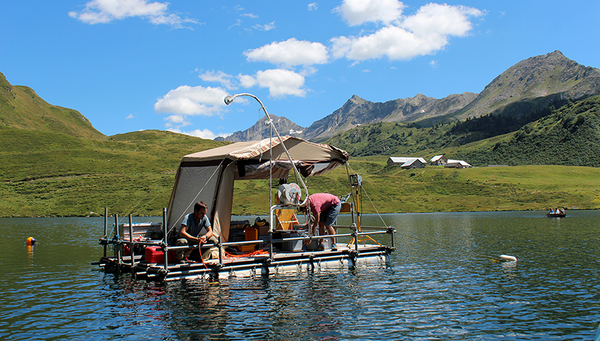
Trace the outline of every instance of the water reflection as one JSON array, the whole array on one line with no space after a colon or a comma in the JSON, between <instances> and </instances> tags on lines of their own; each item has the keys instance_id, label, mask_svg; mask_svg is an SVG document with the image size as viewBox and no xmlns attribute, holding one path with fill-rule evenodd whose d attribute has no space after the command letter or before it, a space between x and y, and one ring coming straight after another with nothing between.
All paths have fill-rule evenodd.
<instances>
[{"instance_id":1,"label":"water reflection","mask_svg":"<svg viewBox=\"0 0 600 341\"><path fill-rule=\"evenodd\" d=\"M293 276L234 278L213 283L202 281L181 281L163 284L134 280L130 274L105 274L89 264L100 257L103 249L96 242L102 231L102 219L0 219L0 228L6 240L6 251L0 260L0 284L3 294L0 298L0 338L10 340L48 339L179 340L215 339L227 340L268 339L298 340L313 339L343 340L396 339L472 339L498 340L593 339L600 317L599 212L595 211L571 211L566 219L544 218L545 212L510 212L383 215L383 223L379 217L363 215L363 225L396 226L396 250L388 268L311 272ZM33 234L41 243L28 249L22 241ZM498 262L497 257L502 254L517 256L518 262Z\"/></svg>"},{"instance_id":2,"label":"water reflection","mask_svg":"<svg viewBox=\"0 0 600 341\"><path fill-rule=\"evenodd\" d=\"M30 261L30 266L33 265L33 257L34 253L35 245L30 245L28 244L26 245L27 255Z\"/></svg>"}]
</instances>

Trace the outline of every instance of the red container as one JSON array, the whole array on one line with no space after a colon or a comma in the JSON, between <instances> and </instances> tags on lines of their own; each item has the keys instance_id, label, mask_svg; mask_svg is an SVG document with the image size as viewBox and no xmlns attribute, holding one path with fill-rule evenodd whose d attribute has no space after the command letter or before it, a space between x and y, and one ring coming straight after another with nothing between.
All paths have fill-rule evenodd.
<instances>
[{"instance_id":1,"label":"red container","mask_svg":"<svg viewBox=\"0 0 600 341\"><path fill-rule=\"evenodd\" d=\"M144 258L146 263L164 263L164 253L159 246L149 246L145 248L145 254ZM168 252L168 258L169 262L175 262L175 256L176 252L172 250Z\"/></svg>"}]
</instances>

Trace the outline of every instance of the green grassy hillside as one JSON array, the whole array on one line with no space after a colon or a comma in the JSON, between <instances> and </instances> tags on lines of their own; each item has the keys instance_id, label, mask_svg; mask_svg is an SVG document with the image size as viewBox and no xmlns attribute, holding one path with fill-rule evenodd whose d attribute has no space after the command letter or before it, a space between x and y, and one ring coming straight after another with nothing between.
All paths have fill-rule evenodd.
<instances>
[{"instance_id":1,"label":"green grassy hillside","mask_svg":"<svg viewBox=\"0 0 600 341\"><path fill-rule=\"evenodd\" d=\"M208 140L162 131L143 131L112 136L103 140L85 139L57 133L0 127L0 145L8 147L0 151L0 194L4 198L0 203L0 216L84 216L94 212L103 212L105 206L120 214L157 215L167 206L176 170L183 155L219 146L227 143Z\"/></svg>"},{"instance_id":2,"label":"green grassy hillside","mask_svg":"<svg viewBox=\"0 0 600 341\"><path fill-rule=\"evenodd\" d=\"M92 139L103 139L106 137L94 128L88 120L76 110L50 105L38 96L33 89L25 86L14 86L10 84L2 73L0 73L0 126L65 134Z\"/></svg>"},{"instance_id":3,"label":"green grassy hillside","mask_svg":"<svg viewBox=\"0 0 600 341\"><path fill-rule=\"evenodd\" d=\"M225 144L162 131L148 131L117 135L102 141L77 138L66 135L0 127L0 144L11 147L0 152L0 196L0 217L29 216L79 216L94 215L108 207L111 213L142 215L160 215L163 207L167 207L177 167L182 156L189 153ZM433 167L417 170L405 170L386 166L386 156L371 156L353 159L350 163L351 170L362 174L364 181L363 209L366 212L416 212L512 210L541 210L551 207L577 207L581 209L600 209L600 168L584 167L549 166L486 167L458 170ZM234 214L266 214L268 210L268 181L237 181L235 189ZM307 179L310 192L330 192L341 196L349 193L346 169L342 167L324 176Z\"/></svg>"},{"instance_id":4,"label":"green grassy hillside","mask_svg":"<svg viewBox=\"0 0 600 341\"><path fill-rule=\"evenodd\" d=\"M390 156L416 156L428 158L437 154L445 154L448 158L462 159L476 166L486 166L490 164L531 165L548 164L598 167L600 163L600 95L572 103L568 103L557 109L552 107L519 116L513 112L503 111L496 115L490 115L465 121L458 121L448 124L439 123L430 127L419 127L414 124L394 123L378 123L361 126L330 139L326 142L346 150L354 157L371 155Z\"/></svg>"},{"instance_id":5,"label":"green grassy hillside","mask_svg":"<svg viewBox=\"0 0 600 341\"><path fill-rule=\"evenodd\" d=\"M362 208L365 213L442 212L517 210L545 210L552 207L560 207L586 209L600 209L600 168L584 167L552 166L483 167L457 170L431 166L423 169L403 170L396 166L387 167L383 160L371 161L361 158L350 162L351 169L363 176ZM266 181L243 182L237 181L236 186L237 199L234 203L234 213L247 215L268 212L268 185ZM350 192L346 170L342 167L322 176L307 179L310 193L327 192L342 196Z\"/></svg>"},{"instance_id":6,"label":"green grassy hillside","mask_svg":"<svg viewBox=\"0 0 600 341\"><path fill-rule=\"evenodd\" d=\"M517 165L521 164L554 165L572 165L596 167L600 166L600 95L585 100L567 104L549 115L525 125L517 131L494 140L488 140L484 142L467 145L461 150L456 150L455 157L470 160L478 164L504 164Z\"/></svg>"}]
</instances>

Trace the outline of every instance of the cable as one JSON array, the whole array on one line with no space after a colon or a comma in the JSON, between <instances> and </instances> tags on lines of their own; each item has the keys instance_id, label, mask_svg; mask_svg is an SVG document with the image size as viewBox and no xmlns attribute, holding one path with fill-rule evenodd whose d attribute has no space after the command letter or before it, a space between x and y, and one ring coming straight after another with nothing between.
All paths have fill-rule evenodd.
<instances>
[{"instance_id":1,"label":"cable","mask_svg":"<svg viewBox=\"0 0 600 341\"><path fill-rule=\"evenodd\" d=\"M199 196L206 187L207 185L224 163L225 159L224 158L221 162L215 169L203 186L195 196L190 202L186 208L185 208L177 219L175 219L175 222L179 221L186 213L190 207L194 204ZM177 227L174 225L169 228L167 232L167 236L168 235L173 231L173 229Z\"/></svg>"}]
</instances>

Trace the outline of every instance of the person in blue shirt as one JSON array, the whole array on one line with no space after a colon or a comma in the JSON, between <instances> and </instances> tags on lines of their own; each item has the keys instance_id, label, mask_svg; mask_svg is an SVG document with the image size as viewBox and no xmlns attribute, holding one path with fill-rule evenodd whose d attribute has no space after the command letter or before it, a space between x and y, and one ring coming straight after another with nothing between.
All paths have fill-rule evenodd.
<instances>
[{"instance_id":1,"label":"person in blue shirt","mask_svg":"<svg viewBox=\"0 0 600 341\"><path fill-rule=\"evenodd\" d=\"M180 239L177 240L177 245L185 245L187 244L191 246L201 245L209 243L218 243L218 240L213 233L210 221L207 215L207 204L201 200L194 205L194 211L188 215L185 223L182 223L179 234ZM189 250L186 254L185 250L180 250L177 254L177 259L181 260L185 259L189 261L188 257L193 253L192 259L198 259L199 254L197 250ZM208 247L202 247L202 260L211 259L212 248Z\"/></svg>"}]
</instances>

